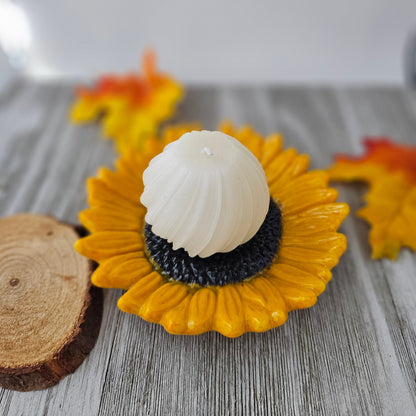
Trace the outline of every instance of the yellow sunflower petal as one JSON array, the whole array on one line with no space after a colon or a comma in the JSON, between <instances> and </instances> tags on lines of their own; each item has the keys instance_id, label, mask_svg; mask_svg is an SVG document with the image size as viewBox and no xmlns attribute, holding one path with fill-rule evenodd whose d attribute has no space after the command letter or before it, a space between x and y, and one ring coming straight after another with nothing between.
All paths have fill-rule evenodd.
<instances>
[{"instance_id":1,"label":"yellow sunflower petal","mask_svg":"<svg viewBox=\"0 0 416 416\"><path fill-rule=\"evenodd\" d=\"M259 332L263 332L275 326L272 321L271 315L266 308L266 301L260 291L256 290L251 283L244 283L236 285L242 301L247 331Z\"/></svg>"},{"instance_id":2,"label":"yellow sunflower petal","mask_svg":"<svg viewBox=\"0 0 416 416\"><path fill-rule=\"evenodd\" d=\"M293 195L301 194L310 190L319 189L328 187L329 177L328 173L324 171L319 170L315 170L303 174L299 176L290 179L286 184L282 184L281 188L277 192L277 196L282 199L285 199Z\"/></svg>"},{"instance_id":3,"label":"yellow sunflower petal","mask_svg":"<svg viewBox=\"0 0 416 416\"><path fill-rule=\"evenodd\" d=\"M158 139L154 137L151 137L151 138L145 141L143 145L143 149L142 150L144 155L149 157L150 158L154 157L155 156L163 151L164 145L161 140Z\"/></svg>"},{"instance_id":4,"label":"yellow sunflower petal","mask_svg":"<svg viewBox=\"0 0 416 416\"><path fill-rule=\"evenodd\" d=\"M336 231L349 212L349 208L347 204L341 203L330 203L308 209L308 210L293 215L283 216L283 232L286 236L291 235L308 235L313 233L317 233L331 231Z\"/></svg>"},{"instance_id":5,"label":"yellow sunflower petal","mask_svg":"<svg viewBox=\"0 0 416 416\"><path fill-rule=\"evenodd\" d=\"M307 169L309 165L309 160L310 160L308 155L298 155L291 160L288 158L286 159L291 161L286 166L284 170L279 172L281 173L278 176L274 175L269 177L266 173L268 181L270 190L270 194L274 197L279 197L279 190L285 185L289 183L293 178L298 176L304 173Z\"/></svg>"},{"instance_id":6,"label":"yellow sunflower petal","mask_svg":"<svg viewBox=\"0 0 416 416\"><path fill-rule=\"evenodd\" d=\"M287 264L308 263L314 263L322 265L326 267L331 268L338 264L339 259L339 255L325 251L311 250L301 247L283 247L279 249L278 258L279 262Z\"/></svg>"},{"instance_id":7,"label":"yellow sunflower petal","mask_svg":"<svg viewBox=\"0 0 416 416\"><path fill-rule=\"evenodd\" d=\"M187 295L188 291L186 284L168 282L164 284L150 295L145 301L140 309L140 316L146 320L152 322L159 322L164 313L180 304Z\"/></svg>"},{"instance_id":8,"label":"yellow sunflower petal","mask_svg":"<svg viewBox=\"0 0 416 416\"><path fill-rule=\"evenodd\" d=\"M327 283L331 279L332 275L330 269L333 265L337 264L340 257L346 249L347 245L346 237L342 234L338 233L319 233L314 235L286 236L281 240L279 254L279 262L292 265L315 275ZM304 253L299 253L298 249L303 250L307 250L308 255L304 257ZM325 261L321 261L322 258L328 259ZM309 255L315 257L311 260Z\"/></svg>"},{"instance_id":9,"label":"yellow sunflower petal","mask_svg":"<svg viewBox=\"0 0 416 416\"><path fill-rule=\"evenodd\" d=\"M148 167L149 160L140 153L136 151L131 149L130 151L124 153L123 157L119 158L116 162L116 168L126 174L132 175L141 178L144 171Z\"/></svg>"},{"instance_id":10,"label":"yellow sunflower petal","mask_svg":"<svg viewBox=\"0 0 416 416\"><path fill-rule=\"evenodd\" d=\"M116 160L115 164L116 168L117 171L125 174L140 177L147 166L143 163L141 167L141 165L137 165L137 161L132 163L130 158L126 157L124 157Z\"/></svg>"},{"instance_id":11,"label":"yellow sunflower petal","mask_svg":"<svg viewBox=\"0 0 416 416\"><path fill-rule=\"evenodd\" d=\"M263 153L260 162L265 170L269 165L281 152L283 143L283 139L281 135L277 133L271 135L267 137L263 147Z\"/></svg>"},{"instance_id":12,"label":"yellow sunflower petal","mask_svg":"<svg viewBox=\"0 0 416 416\"><path fill-rule=\"evenodd\" d=\"M129 313L140 315L140 310L143 304L149 296L157 290L163 284L163 280L161 276L158 272L154 271L148 275L140 279L119 299L117 304L120 310Z\"/></svg>"},{"instance_id":13,"label":"yellow sunflower petal","mask_svg":"<svg viewBox=\"0 0 416 416\"><path fill-rule=\"evenodd\" d=\"M118 205L123 207L127 204L133 204L135 207L139 201L139 197L136 193L133 195L128 195L130 194L123 195L116 190L109 187L102 179L94 178L88 178L87 183L88 202L89 206L102 205L106 203L110 203L114 205Z\"/></svg>"},{"instance_id":14,"label":"yellow sunflower petal","mask_svg":"<svg viewBox=\"0 0 416 416\"><path fill-rule=\"evenodd\" d=\"M338 233L320 233L313 238L306 236L293 236L282 238L280 245L280 247L289 249L289 247L297 247L309 250L313 250L323 252L327 252L334 256L339 257L343 254L347 246L347 241L345 235Z\"/></svg>"},{"instance_id":15,"label":"yellow sunflower petal","mask_svg":"<svg viewBox=\"0 0 416 416\"><path fill-rule=\"evenodd\" d=\"M113 206L97 206L80 212L79 217L80 222L89 230L92 232L103 231L120 231L124 230L129 231L138 231L142 229L144 223L143 219L145 210L141 206L134 209L126 210L128 209L119 210L113 209Z\"/></svg>"},{"instance_id":16,"label":"yellow sunflower petal","mask_svg":"<svg viewBox=\"0 0 416 416\"><path fill-rule=\"evenodd\" d=\"M288 307L277 286L272 283L268 278L262 277L257 277L249 282L253 287L256 290L262 295L265 301L265 305L266 309L270 314L273 323L273 327L281 325L287 320Z\"/></svg>"},{"instance_id":17,"label":"yellow sunflower petal","mask_svg":"<svg viewBox=\"0 0 416 416\"><path fill-rule=\"evenodd\" d=\"M109 188L128 199L132 200L136 197L135 202L140 203L140 196L143 191L143 183L141 177L127 174L120 172L114 172L106 168L101 168L98 172L98 176L107 186Z\"/></svg>"},{"instance_id":18,"label":"yellow sunflower petal","mask_svg":"<svg viewBox=\"0 0 416 416\"><path fill-rule=\"evenodd\" d=\"M318 295L324 291L326 286L324 282L317 277L313 275L288 264L281 263L273 264L267 273L271 275L275 278L274 281L277 282L281 282L282 281L295 287L307 288L311 290Z\"/></svg>"},{"instance_id":19,"label":"yellow sunflower petal","mask_svg":"<svg viewBox=\"0 0 416 416\"><path fill-rule=\"evenodd\" d=\"M330 203L335 201L337 197L338 193L335 189L326 188L308 190L302 193L293 194L287 197L282 200L279 194L278 198L280 203L286 215L292 215L302 211L306 210L315 206Z\"/></svg>"},{"instance_id":20,"label":"yellow sunflower petal","mask_svg":"<svg viewBox=\"0 0 416 416\"><path fill-rule=\"evenodd\" d=\"M318 205L326 204L335 201L337 197L337 190L328 187L328 174L323 171L312 171L291 179L280 185L273 195L278 201L284 210L286 215L292 215Z\"/></svg>"},{"instance_id":21,"label":"yellow sunflower petal","mask_svg":"<svg viewBox=\"0 0 416 416\"><path fill-rule=\"evenodd\" d=\"M264 168L266 176L269 186L271 186L279 177L292 163L298 155L297 151L293 148L288 148L277 156L269 165Z\"/></svg>"},{"instance_id":22,"label":"yellow sunflower petal","mask_svg":"<svg viewBox=\"0 0 416 416\"><path fill-rule=\"evenodd\" d=\"M250 125L246 125L238 129L234 127L233 123L228 120L224 120L219 126L220 131L233 137L240 141L247 148L260 160L263 154L264 140Z\"/></svg>"},{"instance_id":23,"label":"yellow sunflower petal","mask_svg":"<svg viewBox=\"0 0 416 416\"><path fill-rule=\"evenodd\" d=\"M297 156L281 175L273 182L273 188L278 189L284 184L285 184L294 178L306 172L308 168L310 161L309 155L303 154Z\"/></svg>"},{"instance_id":24,"label":"yellow sunflower petal","mask_svg":"<svg viewBox=\"0 0 416 416\"><path fill-rule=\"evenodd\" d=\"M161 317L160 323L169 333L174 334L183 334L187 333L188 325L188 314L189 306L191 299L192 295L188 293L186 297L175 307L169 310Z\"/></svg>"},{"instance_id":25,"label":"yellow sunflower petal","mask_svg":"<svg viewBox=\"0 0 416 416\"><path fill-rule=\"evenodd\" d=\"M234 137L236 136L236 130L234 127L233 123L229 120L223 120L219 125L218 129L222 132L231 136Z\"/></svg>"},{"instance_id":26,"label":"yellow sunflower petal","mask_svg":"<svg viewBox=\"0 0 416 416\"><path fill-rule=\"evenodd\" d=\"M274 286L278 287L279 292L284 299L287 306L288 311L296 309L301 309L310 307L314 305L317 300L317 296L313 290L301 286L287 283L270 275L269 280Z\"/></svg>"},{"instance_id":27,"label":"yellow sunflower petal","mask_svg":"<svg viewBox=\"0 0 416 416\"><path fill-rule=\"evenodd\" d=\"M199 334L208 331L212 328L213 317L216 309L216 302L217 296L214 290L209 288L201 288L194 293L190 301L188 320L188 327L187 332L190 334Z\"/></svg>"},{"instance_id":28,"label":"yellow sunflower petal","mask_svg":"<svg viewBox=\"0 0 416 416\"><path fill-rule=\"evenodd\" d=\"M91 178L87 183L89 198L88 196L89 203L92 208L80 212L79 217L82 224L92 232L99 231L126 230L140 230L143 225L143 219L145 211L142 205L126 199L119 194L115 198L115 192L106 185L105 182L99 179Z\"/></svg>"},{"instance_id":29,"label":"yellow sunflower petal","mask_svg":"<svg viewBox=\"0 0 416 416\"><path fill-rule=\"evenodd\" d=\"M109 288L113 288L128 289L140 279L148 275L152 272L152 267L147 258L145 258L143 253L138 253L134 252L132 253L125 254L118 256L112 257L100 263L99 267L96 269L91 278L93 284L100 287Z\"/></svg>"},{"instance_id":30,"label":"yellow sunflower petal","mask_svg":"<svg viewBox=\"0 0 416 416\"><path fill-rule=\"evenodd\" d=\"M251 126L246 125L237 131L234 137L237 139L255 155L260 160L263 152L264 141L262 137L258 133L253 130Z\"/></svg>"},{"instance_id":31,"label":"yellow sunflower petal","mask_svg":"<svg viewBox=\"0 0 416 416\"><path fill-rule=\"evenodd\" d=\"M332 276L331 270L325 266L316 263L300 262L293 262L287 261L285 260L284 264L288 264L305 271L317 277L323 281L324 283L328 283L331 280Z\"/></svg>"},{"instance_id":32,"label":"yellow sunflower petal","mask_svg":"<svg viewBox=\"0 0 416 416\"><path fill-rule=\"evenodd\" d=\"M245 330L245 322L241 299L237 290L233 285L226 285L218 288L217 306L213 324L213 328L217 331L228 337L239 337Z\"/></svg>"},{"instance_id":33,"label":"yellow sunflower petal","mask_svg":"<svg viewBox=\"0 0 416 416\"><path fill-rule=\"evenodd\" d=\"M235 285L239 292L240 296L243 301L248 300L253 303L260 307L265 307L266 305L266 300L260 291L253 286L251 282L241 282L243 283L238 283Z\"/></svg>"},{"instance_id":34,"label":"yellow sunflower petal","mask_svg":"<svg viewBox=\"0 0 416 416\"><path fill-rule=\"evenodd\" d=\"M95 261L100 262L108 258L123 254L135 252L142 252L144 243L138 232L126 231L104 231L100 232L96 232L75 242L75 249L81 254Z\"/></svg>"}]
</instances>

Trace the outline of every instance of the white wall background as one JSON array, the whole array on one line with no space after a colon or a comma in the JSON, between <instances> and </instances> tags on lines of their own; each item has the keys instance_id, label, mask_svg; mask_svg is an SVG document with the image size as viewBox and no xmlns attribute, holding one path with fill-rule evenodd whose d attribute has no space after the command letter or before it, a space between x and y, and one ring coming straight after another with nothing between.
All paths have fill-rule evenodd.
<instances>
[{"instance_id":1,"label":"white wall background","mask_svg":"<svg viewBox=\"0 0 416 416\"><path fill-rule=\"evenodd\" d=\"M27 12L34 40L28 69L31 74L76 77L92 76L105 71L125 71L137 67L142 48L152 46L157 50L161 67L188 83L294 82L344 83L367 82L404 83L403 57L406 40L411 33L416 31L416 0L226 0L135 0L22 0L16 2Z\"/></svg>"}]
</instances>

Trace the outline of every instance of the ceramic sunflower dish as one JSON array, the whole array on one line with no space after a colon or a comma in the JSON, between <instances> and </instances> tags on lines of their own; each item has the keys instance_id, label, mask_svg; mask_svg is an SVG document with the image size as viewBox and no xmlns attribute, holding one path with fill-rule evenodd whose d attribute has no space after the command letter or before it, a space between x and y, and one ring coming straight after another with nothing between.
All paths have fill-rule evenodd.
<instances>
[{"instance_id":1,"label":"ceramic sunflower dish","mask_svg":"<svg viewBox=\"0 0 416 416\"><path fill-rule=\"evenodd\" d=\"M161 324L169 333L192 335L214 330L228 337L236 337L246 332L262 332L281 325L285 322L289 311L313 306L331 278L331 271L346 248L346 237L336 232L349 210L345 203L336 203L337 191L328 187L328 177L325 171L307 171L309 160L308 155L299 155L293 147L282 151L282 136L274 134L264 139L249 127L235 129L230 123L223 123L218 132L197 131L196 126L178 126L167 129L160 139L152 138L147 141L142 152L128 151L117 161L115 171L101 167L96 178L90 178L87 183L89 208L80 213L80 220L92 233L76 242L76 249L85 256L100 263L92 277L92 282L99 287L126 289L117 304L122 311L138 315L148 321Z\"/></svg>"}]
</instances>

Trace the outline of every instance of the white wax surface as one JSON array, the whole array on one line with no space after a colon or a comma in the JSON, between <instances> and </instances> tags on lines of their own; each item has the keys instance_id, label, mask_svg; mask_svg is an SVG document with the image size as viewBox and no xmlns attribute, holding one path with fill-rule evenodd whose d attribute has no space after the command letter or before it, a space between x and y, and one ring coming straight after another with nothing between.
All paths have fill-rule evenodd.
<instances>
[{"instance_id":1,"label":"white wax surface","mask_svg":"<svg viewBox=\"0 0 416 416\"><path fill-rule=\"evenodd\" d=\"M194 131L185 134L178 140L167 145L161 154L152 159L143 175L145 188L141 198L143 205L147 207L146 222L152 225L152 231L157 235L173 243L173 249L184 248L191 257L197 256L206 257L219 252L228 252L251 239L259 229L264 220L268 210L270 197L266 178L261 165L255 156L237 140L221 132L201 131Z\"/></svg>"}]
</instances>

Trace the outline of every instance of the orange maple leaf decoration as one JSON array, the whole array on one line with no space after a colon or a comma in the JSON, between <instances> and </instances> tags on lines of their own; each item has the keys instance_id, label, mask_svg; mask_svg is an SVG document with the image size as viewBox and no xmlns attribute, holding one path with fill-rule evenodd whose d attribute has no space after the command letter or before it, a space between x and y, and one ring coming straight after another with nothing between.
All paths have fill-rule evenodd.
<instances>
[{"instance_id":1,"label":"orange maple leaf decoration","mask_svg":"<svg viewBox=\"0 0 416 416\"><path fill-rule=\"evenodd\" d=\"M116 75L112 74L101 76L93 87L79 87L76 92L77 98L71 109L70 118L73 123L84 123L93 121L102 116L103 132L104 137L109 137L115 140L117 148L122 154L132 148L140 149L143 141L147 137L156 134L160 123L172 116L180 99L183 95L183 87L172 77L157 70L156 65L156 55L151 51L146 51L143 56L142 73L129 73L125 75Z\"/></svg>"},{"instance_id":2,"label":"orange maple leaf decoration","mask_svg":"<svg viewBox=\"0 0 416 416\"><path fill-rule=\"evenodd\" d=\"M369 203L356 214L368 221L371 226L369 241L372 247L372 257L376 259L384 257L395 259L401 247L406 246L416 251L416 146L397 144L386 138L367 138L364 142L366 149L366 153L360 157L336 156L336 163L329 169L330 179L338 181L366 181L371 188L364 198Z\"/></svg>"}]
</instances>

